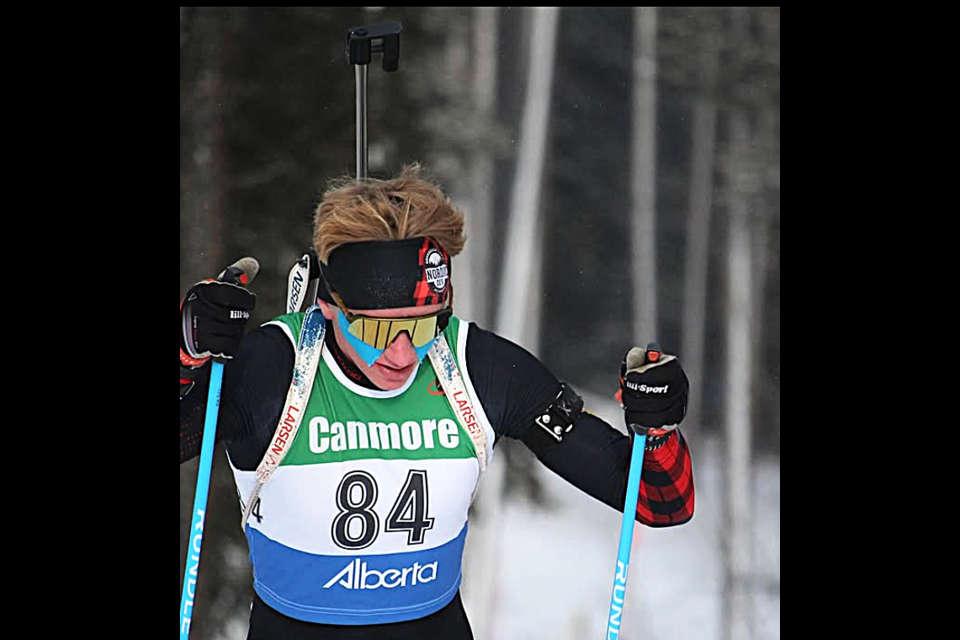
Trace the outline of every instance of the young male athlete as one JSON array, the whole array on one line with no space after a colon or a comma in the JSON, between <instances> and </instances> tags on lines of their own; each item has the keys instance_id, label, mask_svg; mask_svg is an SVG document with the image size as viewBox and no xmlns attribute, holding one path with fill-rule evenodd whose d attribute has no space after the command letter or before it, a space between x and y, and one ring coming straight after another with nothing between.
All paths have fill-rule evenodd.
<instances>
[{"instance_id":1,"label":"young male athlete","mask_svg":"<svg viewBox=\"0 0 960 640\"><path fill-rule=\"evenodd\" d=\"M632 439L583 409L582 399L522 347L454 315L450 260L464 248L463 214L414 165L391 180L338 181L329 188L316 211L313 243L323 274L318 303L321 316L285 315L244 334L256 298L247 288L211 279L192 286L181 305L180 464L199 455L211 356L226 358L217 436L226 449L241 498L255 585L248 640L465 640L473 638L459 592L468 514L480 478L502 438L521 440L547 468L614 509L622 512ZM648 437L636 520L653 528L688 523L695 508L690 452L677 427L686 413L688 381L677 358L633 350L621 365L620 387L627 425ZM306 405L288 402L296 364L311 361L297 350L304 324L317 322L325 328ZM258 484L257 469L275 466L267 482Z\"/></svg>"}]
</instances>

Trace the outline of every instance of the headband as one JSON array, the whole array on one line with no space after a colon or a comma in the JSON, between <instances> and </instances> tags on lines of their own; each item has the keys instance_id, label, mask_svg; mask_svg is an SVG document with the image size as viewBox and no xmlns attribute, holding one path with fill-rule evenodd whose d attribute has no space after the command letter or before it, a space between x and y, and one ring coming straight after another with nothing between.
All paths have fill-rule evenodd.
<instances>
[{"instance_id":1,"label":"headband","mask_svg":"<svg viewBox=\"0 0 960 640\"><path fill-rule=\"evenodd\" d=\"M320 266L325 284L338 294L348 308L362 310L402 308L433 305L446 302L450 295L450 259L446 251L432 238L421 237L404 240L359 242L345 244L332 251L326 263ZM321 298L328 302L334 301L322 287Z\"/></svg>"}]
</instances>

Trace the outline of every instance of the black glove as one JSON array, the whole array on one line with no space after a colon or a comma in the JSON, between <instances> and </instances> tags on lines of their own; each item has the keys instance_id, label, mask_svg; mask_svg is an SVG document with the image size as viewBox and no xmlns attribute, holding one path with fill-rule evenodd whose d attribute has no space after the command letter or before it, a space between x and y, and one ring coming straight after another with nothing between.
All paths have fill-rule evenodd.
<instances>
[{"instance_id":1,"label":"black glove","mask_svg":"<svg viewBox=\"0 0 960 640\"><path fill-rule=\"evenodd\" d=\"M181 366L195 367L203 365L210 357L229 359L236 354L247 323L256 305L256 296L241 285L249 284L259 267L254 259L245 258L221 273L217 280L206 280L198 283L189 290L181 306Z\"/></svg>"},{"instance_id":2,"label":"black glove","mask_svg":"<svg viewBox=\"0 0 960 640\"><path fill-rule=\"evenodd\" d=\"M655 343L651 343L646 350L634 347L625 356L621 364L620 384L621 388L620 399L624 409L627 427L634 434L655 437L664 436L675 430L686 414L689 385L688 379L676 357L663 354Z\"/></svg>"}]
</instances>

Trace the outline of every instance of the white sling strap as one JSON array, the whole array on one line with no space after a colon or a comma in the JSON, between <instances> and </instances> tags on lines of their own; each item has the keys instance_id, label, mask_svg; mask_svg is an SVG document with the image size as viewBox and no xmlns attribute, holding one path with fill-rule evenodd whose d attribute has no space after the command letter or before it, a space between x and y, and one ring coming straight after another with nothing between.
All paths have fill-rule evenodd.
<instances>
[{"instance_id":1,"label":"white sling strap","mask_svg":"<svg viewBox=\"0 0 960 640\"><path fill-rule=\"evenodd\" d=\"M268 449L256 472L256 484L247 502L242 517L241 528L245 527L262 489L282 462L297 434L311 393L323 346L325 330L325 320L315 304L307 312L301 332L295 363L294 376L276 432ZM460 424L469 435L476 451L480 469L477 485L488 467L488 439L483 427L479 422L472 398L466 389L452 352L442 332L437 338L429 352L432 365L440 381L447 399Z\"/></svg>"},{"instance_id":2,"label":"white sling strap","mask_svg":"<svg viewBox=\"0 0 960 640\"><path fill-rule=\"evenodd\" d=\"M474 445L480 467L480 478L486 470L488 463L488 443L486 433L478 418L478 414L474 407L470 394L466 391L460 372L457 366L450 348L442 333L429 351L429 356L442 385L445 395L460 423L469 435Z\"/></svg>"},{"instance_id":3,"label":"white sling strap","mask_svg":"<svg viewBox=\"0 0 960 640\"><path fill-rule=\"evenodd\" d=\"M268 482L285 457L296 436L309 400L323 347L326 327L324 316L317 305L313 305L306 311L298 345L292 381L275 434L267 451L256 472L256 484L244 508L241 523L243 529L253 511L263 486Z\"/></svg>"}]
</instances>

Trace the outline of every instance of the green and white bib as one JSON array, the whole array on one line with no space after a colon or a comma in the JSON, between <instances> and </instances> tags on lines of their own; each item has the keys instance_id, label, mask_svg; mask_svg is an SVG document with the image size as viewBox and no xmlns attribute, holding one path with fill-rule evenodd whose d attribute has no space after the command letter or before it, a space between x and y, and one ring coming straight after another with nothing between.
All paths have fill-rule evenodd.
<instances>
[{"instance_id":1,"label":"green and white bib","mask_svg":"<svg viewBox=\"0 0 960 640\"><path fill-rule=\"evenodd\" d=\"M438 611L451 601L459 588L469 506L480 475L477 453L439 386L429 359L425 359L404 387L395 391L368 390L354 383L345 375L325 348L299 431L279 468L262 490L245 529L248 539L256 592L270 606L291 618L323 624L364 625L398 622L419 618ZM444 332L489 443L494 443L494 433L473 388L464 360L470 323L453 318ZM304 314L290 314L269 323L281 326L296 347ZM256 472L233 469L243 505L256 485Z\"/></svg>"}]
</instances>

